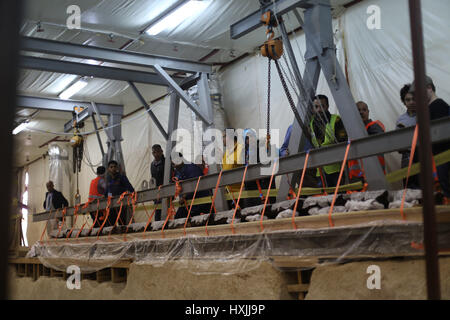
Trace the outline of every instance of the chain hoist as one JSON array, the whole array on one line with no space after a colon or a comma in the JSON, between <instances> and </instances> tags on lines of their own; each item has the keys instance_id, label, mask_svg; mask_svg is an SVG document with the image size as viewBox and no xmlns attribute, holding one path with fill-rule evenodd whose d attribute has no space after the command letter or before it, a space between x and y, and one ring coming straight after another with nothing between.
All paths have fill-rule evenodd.
<instances>
[{"instance_id":1,"label":"chain hoist","mask_svg":"<svg viewBox=\"0 0 450 320\"><path fill-rule=\"evenodd\" d=\"M293 100L288 88L280 65L278 60L283 56L283 44L281 39L274 39L274 32L273 28L278 26L277 19L270 10L262 14L261 20L267 27L266 33L267 39L260 49L262 56L267 57L268 59L268 91L267 114L267 134L266 147L270 147L270 106L271 84L271 61L273 60L277 69L278 74L280 78L282 86L288 100L291 109L303 132L310 141L310 136L309 131L302 120Z\"/></svg>"},{"instance_id":2,"label":"chain hoist","mask_svg":"<svg viewBox=\"0 0 450 320\"><path fill-rule=\"evenodd\" d=\"M267 57L268 59L268 75L267 106L267 117L266 148L268 151L270 144L270 120L271 80L271 62L272 60L276 61L282 56L283 52L283 45L282 41L278 39L274 39L274 33L273 28L278 25L276 19L271 11L267 11L262 15L261 20L267 27L266 33L267 39L260 49L262 56Z\"/></svg>"}]
</instances>

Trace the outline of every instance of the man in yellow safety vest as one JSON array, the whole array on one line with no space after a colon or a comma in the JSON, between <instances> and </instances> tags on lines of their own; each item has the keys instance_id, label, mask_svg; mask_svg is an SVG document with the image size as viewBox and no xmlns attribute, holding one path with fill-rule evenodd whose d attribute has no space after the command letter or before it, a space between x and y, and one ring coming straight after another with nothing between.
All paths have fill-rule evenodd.
<instances>
[{"instance_id":1,"label":"man in yellow safety vest","mask_svg":"<svg viewBox=\"0 0 450 320\"><path fill-rule=\"evenodd\" d=\"M323 147L346 141L348 140L346 131L341 119L338 115L332 114L329 111L329 104L328 97L324 95L317 95L313 102L313 115L310 122L311 142L316 148ZM335 164L326 165L317 170L317 177L324 178L328 187L335 187L337 184L341 163L333 163ZM324 174L321 176L321 172Z\"/></svg>"}]
</instances>

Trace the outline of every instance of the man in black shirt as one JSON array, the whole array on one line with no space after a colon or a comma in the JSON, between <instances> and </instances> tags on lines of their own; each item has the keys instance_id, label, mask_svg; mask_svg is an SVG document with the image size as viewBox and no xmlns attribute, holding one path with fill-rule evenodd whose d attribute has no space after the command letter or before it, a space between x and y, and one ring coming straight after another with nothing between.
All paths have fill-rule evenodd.
<instances>
[{"instance_id":1,"label":"man in black shirt","mask_svg":"<svg viewBox=\"0 0 450 320\"><path fill-rule=\"evenodd\" d=\"M151 171L151 177L155 179L156 183L157 188L158 187L164 183L164 173L165 159L162 148L159 144L154 144L152 147L152 154L154 158L153 162L152 160L150 171ZM155 213L155 221L157 221L161 220L161 211L159 208ZM155 204L158 204L162 202L159 200L155 200Z\"/></svg>"},{"instance_id":2,"label":"man in black shirt","mask_svg":"<svg viewBox=\"0 0 450 320\"><path fill-rule=\"evenodd\" d=\"M436 93L436 89L432 79L427 76L425 81L426 85L427 101L429 107L430 117L430 121L450 116L450 108L448 104L443 100L437 97ZM450 163L448 162L436 167L438 177L443 193L446 198L450 198L450 182L449 175ZM450 141L444 141L446 142L435 143L432 145L432 149L433 155L438 154L450 149ZM415 92L415 85L414 81L410 88L410 92Z\"/></svg>"}]
</instances>

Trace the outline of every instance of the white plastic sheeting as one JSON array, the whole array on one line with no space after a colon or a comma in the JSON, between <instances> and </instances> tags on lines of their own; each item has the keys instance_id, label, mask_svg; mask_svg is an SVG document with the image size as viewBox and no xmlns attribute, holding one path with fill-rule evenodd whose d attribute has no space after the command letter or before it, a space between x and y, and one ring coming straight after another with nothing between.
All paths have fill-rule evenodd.
<instances>
[{"instance_id":1,"label":"white plastic sheeting","mask_svg":"<svg viewBox=\"0 0 450 320\"><path fill-rule=\"evenodd\" d=\"M126 241L120 236L96 239L86 239L36 242L28 253L26 257L37 257L46 266L63 272L70 265L77 265L83 273L93 272L112 266L121 259L130 259L135 263L164 267L167 272L175 267L197 275L216 274L230 275L247 272L256 268L263 262L271 261L275 258L300 257L315 261L317 266L326 263L340 263L359 256L399 256L423 253L413 247L411 243L423 243L423 223L399 221L375 221L356 225L330 228L284 230L251 234L238 234L218 236L195 236L189 235L177 238L153 239L145 238L143 234L129 234ZM445 248L449 241L448 234L450 225L446 224L439 227L438 243L440 248ZM178 261L176 265L170 264L174 261Z\"/></svg>"}]
</instances>

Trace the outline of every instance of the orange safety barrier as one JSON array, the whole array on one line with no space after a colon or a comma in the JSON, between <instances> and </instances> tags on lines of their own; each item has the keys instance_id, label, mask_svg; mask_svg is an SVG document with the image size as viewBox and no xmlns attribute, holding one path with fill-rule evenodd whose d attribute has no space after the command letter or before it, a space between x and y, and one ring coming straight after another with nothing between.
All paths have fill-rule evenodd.
<instances>
[{"instance_id":1,"label":"orange safety barrier","mask_svg":"<svg viewBox=\"0 0 450 320\"><path fill-rule=\"evenodd\" d=\"M302 187L304 179L305 173L306 173L307 165L309 158L309 149L306 154L304 165L299 186L298 192L296 198L295 204L293 210L292 218L292 222L294 229L298 229L297 228L295 221L295 214L297 209L299 197L300 197Z\"/></svg>"},{"instance_id":2,"label":"orange safety barrier","mask_svg":"<svg viewBox=\"0 0 450 320\"><path fill-rule=\"evenodd\" d=\"M242 180L240 189L239 194L235 208L232 219L231 224L232 233L235 234L234 225L234 221L237 210L238 209L241 196L245 181L246 172L247 172L248 165L246 165L244 171Z\"/></svg>"},{"instance_id":3,"label":"orange safety barrier","mask_svg":"<svg viewBox=\"0 0 450 320\"><path fill-rule=\"evenodd\" d=\"M199 176L197 182L194 192L193 197L191 200L190 206L188 212L188 213L184 226L184 235L186 235L186 227L188 220L190 216L191 210L193 206L194 201L195 199L199 184L200 180L202 176Z\"/></svg>"},{"instance_id":4,"label":"orange safety barrier","mask_svg":"<svg viewBox=\"0 0 450 320\"><path fill-rule=\"evenodd\" d=\"M404 212L404 204L406 196L406 192L411 169L414 156L418 138L418 125L417 123L414 133L412 143L410 154L408 169L406 179L406 181L403 193L402 198L400 209L400 213L402 218L402 220L406 220L406 216Z\"/></svg>"},{"instance_id":5,"label":"orange safety barrier","mask_svg":"<svg viewBox=\"0 0 450 320\"><path fill-rule=\"evenodd\" d=\"M332 202L330 207L329 216L328 214L329 220L329 225L334 228L334 224L332 220L332 213L336 199L340 184L342 177L347 161L347 159L349 151L351 145L351 141L349 139L347 146L341 168L334 194Z\"/></svg>"},{"instance_id":6,"label":"orange safety barrier","mask_svg":"<svg viewBox=\"0 0 450 320\"><path fill-rule=\"evenodd\" d=\"M261 233L264 229L263 224L263 220L266 208L270 193L270 190L272 185L273 179L275 173L276 165L279 163L276 161L275 160L274 165L272 171L271 177L269 183L269 184L267 192L265 199L263 210L261 214L260 225L261 229Z\"/></svg>"}]
</instances>

